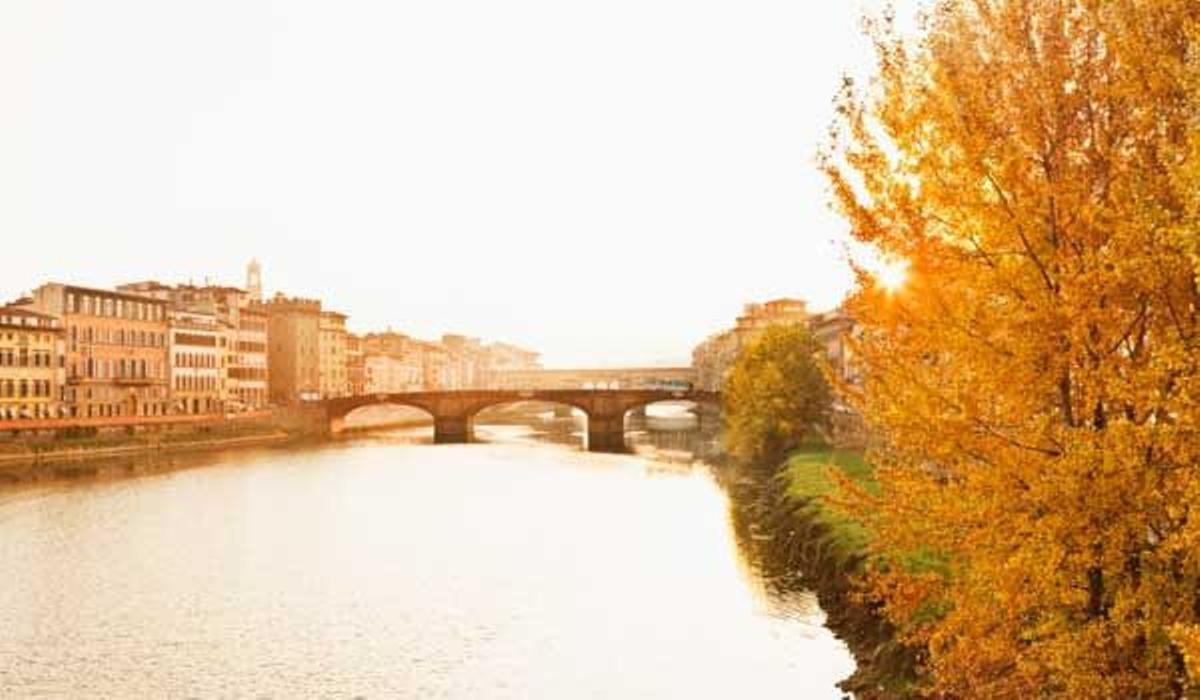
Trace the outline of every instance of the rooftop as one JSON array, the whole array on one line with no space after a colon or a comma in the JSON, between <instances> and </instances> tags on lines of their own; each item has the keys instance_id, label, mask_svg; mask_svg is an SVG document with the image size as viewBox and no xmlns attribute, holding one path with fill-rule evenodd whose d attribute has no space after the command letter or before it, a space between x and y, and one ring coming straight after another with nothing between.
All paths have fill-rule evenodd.
<instances>
[{"instance_id":1,"label":"rooftop","mask_svg":"<svg viewBox=\"0 0 1200 700\"><path fill-rule=\"evenodd\" d=\"M153 304L165 304L165 301L139 293L133 292L124 292L111 289L92 288L75 285L56 282L52 282L41 286L45 287L58 286L71 293L77 293L110 297Z\"/></svg>"}]
</instances>

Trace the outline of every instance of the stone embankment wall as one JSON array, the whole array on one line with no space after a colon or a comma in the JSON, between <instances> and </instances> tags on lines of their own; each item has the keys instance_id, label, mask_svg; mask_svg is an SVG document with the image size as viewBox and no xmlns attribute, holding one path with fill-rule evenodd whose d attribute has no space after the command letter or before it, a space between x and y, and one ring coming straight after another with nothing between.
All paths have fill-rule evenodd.
<instances>
[{"instance_id":1,"label":"stone embankment wall","mask_svg":"<svg viewBox=\"0 0 1200 700\"><path fill-rule=\"evenodd\" d=\"M307 439L321 439L329 435L329 426L324 409L310 406L295 406L251 413L224 415L66 419L7 421L0 424L0 482L25 481L62 471L59 467L46 466L168 452L213 450Z\"/></svg>"}]
</instances>

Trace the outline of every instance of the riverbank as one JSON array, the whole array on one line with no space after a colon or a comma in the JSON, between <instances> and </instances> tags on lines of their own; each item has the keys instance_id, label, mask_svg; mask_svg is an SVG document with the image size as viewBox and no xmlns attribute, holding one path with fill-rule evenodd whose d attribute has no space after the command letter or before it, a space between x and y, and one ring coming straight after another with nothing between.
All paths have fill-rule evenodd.
<instances>
[{"instance_id":1,"label":"riverbank","mask_svg":"<svg viewBox=\"0 0 1200 700\"><path fill-rule=\"evenodd\" d=\"M112 470L113 462L121 458L139 458L170 453L212 451L290 443L304 438L271 425L249 424L217 428L205 426L182 432L144 432L129 434L114 433L48 440L7 440L0 444L0 484L16 484L46 480L99 475ZM121 473L136 470L136 462L131 462L116 468Z\"/></svg>"},{"instance_id":2,"label":"riverbank","mask_svg":"<svg viewBox=\"0 0 1200 700\"><path fill-rule=\"evenodd\" d=\"M898 641L894 629L874 608L855 597L854 579L863 572L869 533L861 523L831 507L825 498L836 489L829 470L833 468L869 489L874 488L873 473L860 451L809 448L796 452L773 476L763 475L754 479L759 489L758 523L765 563L796 573L801 584L814 591L827 615L827 624L848 646L858 662L856 671L839 686L861 699L914 697L918 654Z\"/></svg>"}]
</instances>

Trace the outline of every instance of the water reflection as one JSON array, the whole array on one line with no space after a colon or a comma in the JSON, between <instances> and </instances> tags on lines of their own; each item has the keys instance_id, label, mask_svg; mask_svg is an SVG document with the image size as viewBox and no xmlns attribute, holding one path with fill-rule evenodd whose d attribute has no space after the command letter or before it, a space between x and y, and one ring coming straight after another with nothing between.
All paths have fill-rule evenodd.
<instances>
[{"instance_id":1,"label":"water reflection","mask_svg":"<svg viewBox=\"0 0 1200 700\"><path fill-rule=\"evenodd\" d=\"M260 450L192 458L200 468L141 478L23 487L0 494L0 558L8 575L0 593L0 688L15 696L272 696L506 698L840 697L833 685L853 668L845 648L826 631L812 595L771 584L749 540L735 531L732 514L737 509L698 456L705 449L698 433L647 427L630 437L637 455L596 455L543 441L548 435L581 440L583 430L539 423L477 426L491 444L427 447L423 430L399 430L301 450Z\"/></svg>"}]
</instances>

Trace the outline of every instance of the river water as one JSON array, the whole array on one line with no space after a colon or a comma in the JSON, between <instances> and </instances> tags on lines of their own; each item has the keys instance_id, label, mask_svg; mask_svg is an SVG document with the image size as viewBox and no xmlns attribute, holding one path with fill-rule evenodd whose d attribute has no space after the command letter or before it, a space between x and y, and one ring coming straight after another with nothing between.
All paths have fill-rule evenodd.
<instances>
[{"instance_id":1,"label":"river water","mask_svg":"<svg viewBox=\"0 0 1200 700\"><path fill-rule=\"evenodd\" d=\"M432 446L404 431L297 449L260 449L183 458L189 468L144 476L11 487L0 493L0 697L658 698L841 698L835 684L854 669L846 647L832 636L811 593L780 588L762 572L732 529L731 502L709 469L689 457L686 440L667 434L637 455L596 455L530 438L527 428L497 426L478 430L491 444Z\"/></svg>"}]
</instances>

